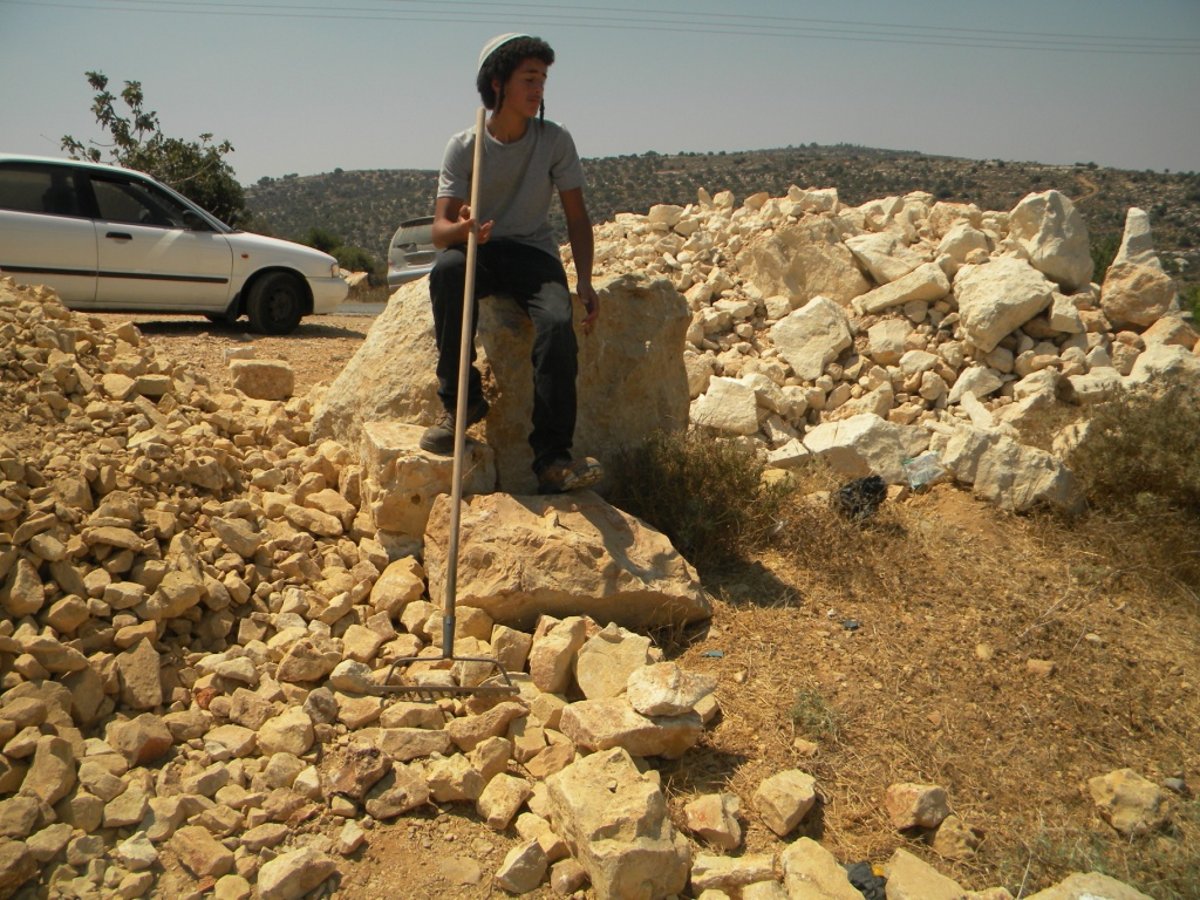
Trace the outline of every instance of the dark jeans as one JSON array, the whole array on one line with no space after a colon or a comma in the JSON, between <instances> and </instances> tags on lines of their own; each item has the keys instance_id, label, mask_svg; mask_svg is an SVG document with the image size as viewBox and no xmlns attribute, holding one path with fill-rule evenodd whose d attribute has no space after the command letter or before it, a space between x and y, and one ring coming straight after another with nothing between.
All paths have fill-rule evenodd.
<instances>
[{"instance_id":1,"label":"dark jeans","mask_svg":"<svg viewBox=\"0 0 1200 900\"><path fill-rule=\"evenodd\" d=\"M529 439L534 455L533 468L536 474L552 463L569 460L576 417L577 343L573 328L571 298L562 262L541 250L511 241L494 240L478 246L474 299L500 293L512 297L530 318L535 330L532 353L534 388L532 430ZM460 245L442 250L429 277L438 359L438 394L445 408L453 413L457 401L459 359L466 266L466 246ZM476 366L473 328L467 400L472 404L482 399L481 376ZM478 322L478 305L472 322Z\"/></svg>"}]
</instances>

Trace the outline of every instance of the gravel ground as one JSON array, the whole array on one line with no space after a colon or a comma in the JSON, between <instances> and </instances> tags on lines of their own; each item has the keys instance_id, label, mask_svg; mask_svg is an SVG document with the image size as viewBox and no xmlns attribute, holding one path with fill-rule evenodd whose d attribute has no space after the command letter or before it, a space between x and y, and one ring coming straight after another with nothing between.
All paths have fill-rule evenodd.
<instances>
[{"instance_id":1,"label":"gravel ground","mask_svg":"<svg viewBox=\"0 0 1200 900\"><path fill-rule=\"evenodd\" d=\"M328 315L305 318L294 333L284 336L267 336L251 332L245 320L229 325L214 324L201 317L151 314L105 313L89 315L110 325L133 321L156 352L189 364L208 378L214 388L226 389L232 386L224 353L228 347L253 346L259 359L282 359L288 361L295 373L295 395L302 395L318 383L332 381L357 350L374 320L374 315Z\"/></svg>"}]
</instances>

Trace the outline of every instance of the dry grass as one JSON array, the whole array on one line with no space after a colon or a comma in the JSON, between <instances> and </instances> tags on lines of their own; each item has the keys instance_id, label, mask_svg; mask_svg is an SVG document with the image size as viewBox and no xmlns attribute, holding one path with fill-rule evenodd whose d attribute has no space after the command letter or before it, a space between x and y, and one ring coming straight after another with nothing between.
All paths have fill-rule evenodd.
<instances>
[{"instance_id":1,"label":"dry grass","mask_svg":"<svg viewBox=\"0 0 1200 900\"><path fill-rule=\"evenodd\" d=\"M1008 516L948 485L885 507L863 528L838 520L825 505L799 503L810 482L795 494L794 529L777 535L773 546L707 577L718 599L714 624L703 638L674 650L687 666L715 673L722 716L700 748L662 770L676 803L717 788L739 793L748 816L747 852L778 848L778 841L753 817L751 797L762 779L784 768L799 766L817 777L824 803L803 827L844 861L884 861L898 845L919 853L971 889L1002 885L1031 894L1078 868L1098 868L1168 900L1196 898L1198 824L1194 805L1181 807L1172 831L1129 843L1099 820L1083 790L1086 779L1127 765L1156 781L1200 767L1200 667L1195 652L1200 626L1191 588L1156 577L1143 550L1158 537L1117 532L1097 514L1072 526L1054 519ZM938 859L922 841L894 832L881 805L886 786L897 781L933 782L947 788L955 812L986 835L975 859L958 863ZM1029 659L1051 660L1056 668L1048 678L1028 673ZM794 743L797 737L818 741L817 755L804 758ZM1124 558L1112 557L1117 533L1126 541ZM826 714L837 729L818 727Z\"/></svg>"}]
</instances>

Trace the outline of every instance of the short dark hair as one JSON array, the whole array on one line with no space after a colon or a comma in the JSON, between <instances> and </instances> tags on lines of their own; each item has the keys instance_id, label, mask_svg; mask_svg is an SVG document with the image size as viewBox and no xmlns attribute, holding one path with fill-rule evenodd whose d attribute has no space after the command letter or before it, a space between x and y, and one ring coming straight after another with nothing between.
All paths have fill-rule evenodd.
<instances>
[{"instance_id":1,"label":"short dark hair","mask_svg":"<svg viewBox=\"0 0 1200 900\"><path fill-rule=\"evenodd\" d=\"M549 66L555 62L555 54L549 44L537 37L520 37L503 44L489 56L477 74L477 87L484 106L490 110L496 110L502 102L502 98L493 87L494 80L499 82L502 91L505 84L522 61L531 58L537 59Z\"/></svg>"}]
</instances>

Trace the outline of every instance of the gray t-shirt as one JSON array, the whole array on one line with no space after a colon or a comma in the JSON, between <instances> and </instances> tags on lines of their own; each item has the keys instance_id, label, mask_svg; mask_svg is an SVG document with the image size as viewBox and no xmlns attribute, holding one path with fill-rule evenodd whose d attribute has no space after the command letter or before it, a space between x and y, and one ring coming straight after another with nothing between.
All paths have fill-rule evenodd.
<instances>
[{"instance_id":1,"label":"gray t-shirt","mask_svg":"<svg viewBox=\"0 0 1200 900\"><path fill-rule=\"evenodd\" d=\"M485 132L479 209L473 211L478 221L495 220L491 238L514 240L543 250L556 258L560 257L558 246L548 219L548 212L554 193L583 187L585 182L582 167L572 139L567 130L557 123L532 119L521 140L506 145ZM437 198L452 197L469 204L474 148L474 127L452 136L446 149L439 179Z\"/></svg>"}]
</instances>

